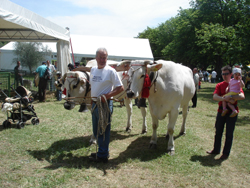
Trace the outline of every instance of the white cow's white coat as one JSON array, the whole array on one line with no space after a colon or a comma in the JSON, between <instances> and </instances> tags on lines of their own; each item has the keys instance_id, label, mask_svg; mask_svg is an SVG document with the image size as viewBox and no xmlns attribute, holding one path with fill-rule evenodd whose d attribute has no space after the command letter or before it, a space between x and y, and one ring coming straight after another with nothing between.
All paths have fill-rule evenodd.
<instances>
[{"instance_id":1,"label":"white cow's white coat","mask_svg":"<svg viewBox=\"0 0 250 188\"><path fill-rule=\"evenodd\" d=\"M131 66L128 73L131 81L131 86L130 88L133 93L133 98L137 98L140 94L143 86L144 77L142 76L147 72L153 71L158 74L155 85L150 88L150 94L148 99L150 111L152 119L153 134L150 142L151 146L156 146L157 142L157 130L159 122L157 121L164 119L169 114L169 119L167 135L169 135L168 150L170 152L174 151L174 137L173 139L174 128L179 112L179 108L182 107L183 120L181 129L180 134L185 134L185 126L188 110L188 106L189 102L194 95L195 89L193 78L193 74L190 68L170 61L159 60L155 62L156 64L151 65L140 60L141 61L136 61L126 62Z\"/></svg>"}]
</instances>

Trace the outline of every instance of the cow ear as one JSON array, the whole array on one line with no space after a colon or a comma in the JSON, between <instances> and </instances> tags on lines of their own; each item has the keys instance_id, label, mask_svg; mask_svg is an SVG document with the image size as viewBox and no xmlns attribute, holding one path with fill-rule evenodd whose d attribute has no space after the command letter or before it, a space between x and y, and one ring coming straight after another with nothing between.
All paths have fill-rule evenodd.
<instances>
[{"instance_id":1,"label":"cow ear","mask_svg":"<svg viewBox=\"0 0 250 188\"><path fill-rule=\"evenodd\" d=\"M162 64L160 62L159 64L147 65L147 71L148 69L147 73L154 71L157 71L162 68Z\"/></svg>"}]
</instances>

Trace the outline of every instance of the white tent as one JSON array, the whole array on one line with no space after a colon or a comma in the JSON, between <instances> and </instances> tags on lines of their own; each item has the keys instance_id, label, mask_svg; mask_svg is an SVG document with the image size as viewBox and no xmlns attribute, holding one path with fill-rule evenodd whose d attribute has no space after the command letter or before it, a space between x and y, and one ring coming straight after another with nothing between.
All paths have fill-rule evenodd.
<instances>
[{"instance_id":1,"label":"white tent","mask_svg":"<svg viewBox=\"0 0 250 188\"><path fill-rule=\"evenodd\" d=\"M72 62L70 57L69 44L70 35L69 30L63 28L36 14L18 5L7 0L0 0L0 41L14 41L33 42L37 41L42 42L44 41L49 42L57 42L57 53L58 69L64 74L67 70L67 64Z\"/></svg>"},{"instance_id":2,"label":"white tent","mask_svg":"<svg viewBox=\"0 0 250 188\"><path fill-rule=\"evenodd\" d=\"M148 39L125 38L109 37L92 36L76 35L71 34L71 38L72 46L74 54L74 58L76 62L81 60L83 58L90 59L94 59L97 48L101 47L105 47L108 51L109 56L108 59L113 60L120 61L125 59L140 60L140 59L145 60L153 60L153 56ZM14 49L14 42L11 42L4 46L0 50L0 62L7 62L7 61L11 62L14 57L13 51ZM45 42L42 44L52 50L52 57L48 57L48 60L57 60L58 58L54 57L57 51L55 43L50 43ZM0 63L0 69L12 69L13 64L11 65L7 63Z\"/></svg>"}]
</instances>

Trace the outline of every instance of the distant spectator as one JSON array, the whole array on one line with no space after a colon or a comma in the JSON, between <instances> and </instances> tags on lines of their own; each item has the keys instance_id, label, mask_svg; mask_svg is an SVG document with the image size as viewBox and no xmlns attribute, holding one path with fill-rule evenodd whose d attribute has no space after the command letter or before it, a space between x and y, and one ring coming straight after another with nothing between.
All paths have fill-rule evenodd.
<instances>
[{"instance_id":1,"label":"distant spectator","mask_svg":"<svg viewBox=\"0 0 250 188\"><path fill-rule=\"evenodd\" d=\"M15 83L16 89L19 85L19 83L20 81L20 85L24 86L23 85L23 79L21 71L22 70L21 63L20 61L17 61L17 64L14 69Z\"/></svg>"},{"instance_id":2,"label":"distant spectator","mask_svg":"<svg viewBox=\"0 0 250 188\"><path fill-rule=\"evenodd\" d=\"M204 77L204 82L208 82L208 79L209 75L208 71L204 71L203 75Z\"/></svg>"},{"instance_id":3,"label":"distant spectator","mask_svg":"<svg viewBox=\"0 0 250 188\"><path fill-rule=\"evenodd\" d=\"M61 76L61 72L59 71L58 70L56 74L57 78L55 82L56 90L56 96L58 101L61 101L62 99L62 84L60 82Z\"/></svg>"},{"instance_id":4,"label":"distant spectator","mask_svg":"<svg viewBox=\"0 0 250 188\"><path fill-rule=\"evenodd\" d=\"M41 102L45 102L46 96L47 81L44 77L45 72L47 68L46 64L44 61L41 66L40 66L36 69L36 73L39 74L39 83L38 87L39 101Z\"/></svg>"},{"instance_id":5,"label":"distant spectator","mask_svg":"<svg viewBox=\"0 0 250 188\"><path fill-rule=\"evenodd\" d=\"M72 64L68 64L68 68L70 72L71 71L74 69L74 65Z\"/></svg>"},{"instance_id":6,"label":"distant spectator","mask_svg":"<svg viewBox=\"0 0 250 188\"><path fill-rule=\"evenodd\" d=\"M217 74L217 73L214 69L211 74L211 82L214 83L215 83L216 78Z\"/></svg>"},{"instance_id":7,"label":"distant spectator","mask_svg":"<svg viewBox=\"0 0 250 188\"><path fill-rule=\"evenodd\" d=\"M48 82L48 87L47 85L48 88L47 89L51 91L54 91L55 90L53 85L52 82L53 84L55 80L53 75L50 81L49 79ZM54 76L54 74L53 73L57 72L56 71L55 67L53 66L55 65L50 64L50 62L51 61L47 60L47 65L51 71Z\"/></svg>"}]
</instances>

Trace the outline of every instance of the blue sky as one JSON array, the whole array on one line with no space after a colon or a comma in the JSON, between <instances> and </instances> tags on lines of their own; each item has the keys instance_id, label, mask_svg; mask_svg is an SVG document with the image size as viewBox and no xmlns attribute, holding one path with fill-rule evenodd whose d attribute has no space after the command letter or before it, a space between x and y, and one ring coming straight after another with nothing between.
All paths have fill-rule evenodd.
<instances>
[{"instance_id":1,"label":"blue sky","mask_svg":"<svg viewBox=\"0 0 250 188\"><path fill-rule=\"evenodd\" d=\"M180 7L184 9L190 8L189 0L104 0L106 1L100 0L9 0L15 3L38 14L63 27L69 27L71 34L118 37L136 37L137 35L148 27L157 27L160 23L164 22L170 18L176 16Z\"/></svg>"}]
</instances>

